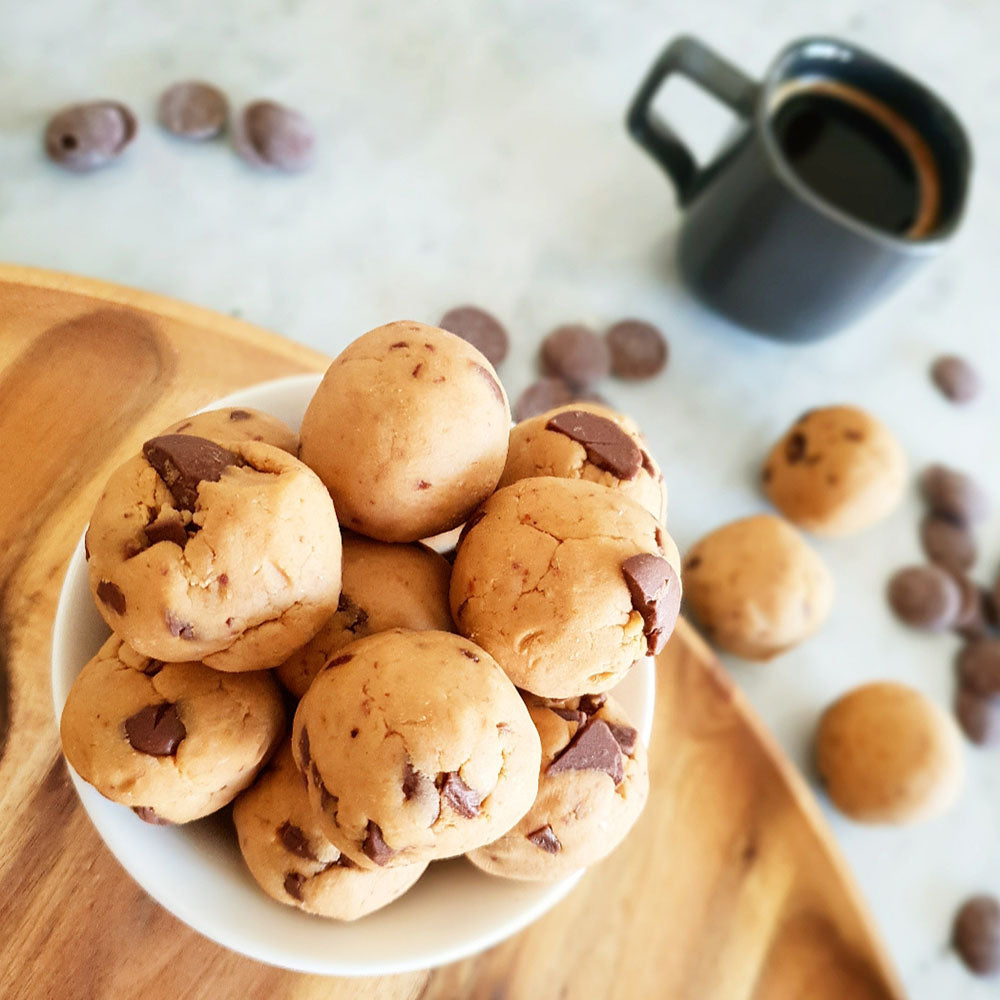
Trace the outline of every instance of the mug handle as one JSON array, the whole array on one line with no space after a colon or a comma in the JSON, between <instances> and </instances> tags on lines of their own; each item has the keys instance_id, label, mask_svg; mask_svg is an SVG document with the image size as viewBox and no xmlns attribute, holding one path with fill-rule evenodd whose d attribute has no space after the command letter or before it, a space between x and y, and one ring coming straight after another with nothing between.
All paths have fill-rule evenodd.
<instances>
[{"instance_id":1,"label":"mug handle","mask_svg":"<svg viewBox=\"0 0 1000 1000\"><path fill-rule=\"evenodd\" d=\"M692 154L669 125L651 113L652 101L663 82L673 73L680 73L731 108L743 119L752 117L759 89L758 84L733 65L691 36L681 36L672 41L663 51L643 81L628 111L626 122L632 136L667 172L675 186L679 203L685 206L700 188L708 172L699 168Z\"/></svg>"}]
</instances>

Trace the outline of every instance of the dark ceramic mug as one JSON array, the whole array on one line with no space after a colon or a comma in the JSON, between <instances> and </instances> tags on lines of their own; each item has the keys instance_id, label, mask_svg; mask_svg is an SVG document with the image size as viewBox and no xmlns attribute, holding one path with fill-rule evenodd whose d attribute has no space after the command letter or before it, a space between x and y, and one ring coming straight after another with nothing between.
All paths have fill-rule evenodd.
<instances>
[{"instance_id":1,"label":"dark ceramic mug","mask_svg":"<svg viewBox=\"0 0 1000 1000\"><path fill-rule=\"evenodd\" d=\"M844 326L926 259L937 253L955 230L963 213L972 156L962 125L942 101L914 79L854 45L828 38L807 38L787 46L758 84L694 38L680 37L667 46L640 87L626 118L630 133L670 175L685 215L679 236L678 265L685 282L705 304L744 327L782 340L801 341L822 337ZM741 120L739 130L712 161L700 167L677 134L650 110L660 85L675 72L685 76L731 108Z\"/></svg>"}]
</instances>

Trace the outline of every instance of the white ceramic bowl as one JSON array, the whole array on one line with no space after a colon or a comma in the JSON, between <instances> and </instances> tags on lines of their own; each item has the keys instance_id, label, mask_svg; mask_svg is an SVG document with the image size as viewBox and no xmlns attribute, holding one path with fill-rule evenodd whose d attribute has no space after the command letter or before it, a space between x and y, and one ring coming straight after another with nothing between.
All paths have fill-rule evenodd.
<instances>
[{"instance_id":1,"label":"white ceramic bowl","mask_svg":"<svg viewBox=\"0 0 1000 1000\"><path fill-rule=\"evenodd\" d=\"M70 769L80 800L105 843L131 876L165 908L204 936L247 956L289 969L342 976L388 974L441 965L483 950L520 930L562 899L579 880L581 872L554 884L519 883L486 875L461 858L433 864L412 890L385 909L351 924L320 919L273 901L256 886L242 861L228 812L180 827L157 827L142 822L131 811L104 798ZM69 564L55 619L52 662L52 684L55 715L59 719L72 681L109 634L90 597L82 537ZM242 390L211 405L252 406L271 413L297 428L321 376L308 375L282 379ZM654 673L651 659L635 667L614 692L648 744L653 715Z\"/></svg>"}]
</instances>

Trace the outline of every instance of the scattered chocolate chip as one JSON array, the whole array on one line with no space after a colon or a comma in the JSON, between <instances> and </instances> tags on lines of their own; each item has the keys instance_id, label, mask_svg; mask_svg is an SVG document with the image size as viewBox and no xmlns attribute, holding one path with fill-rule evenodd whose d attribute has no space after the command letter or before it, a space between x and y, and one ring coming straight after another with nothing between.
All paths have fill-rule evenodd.
<instances>
[{"instance_id":1,"label":"scattered chocolate chip","mask_svg":"<svg viewBox=\"0 0 1000 1000\"><path fill-rule=\"evenodd\" d=\"M351 661L354 655L353 653L345 653L333 658L326 663L327 668L339 666Z\"/></svg>"},{"instance_id":2,"label":"scattered chocolate chip","mask_svg":"<svg viewBox=\"0 0 1000 1000\"><path fill-rule=\"evenodd\" d=\"M182 518L177 512L164 510L144 529L147 542L149 546L165 541L171 542L183 548L186 544L189 537Z\"/></svg>"},{"instance_id":3,"label":"scattered chocolate chip","mask_svg":"<svg viewBox=\"0 0 1000 1000\"><path fill-rule=\"evenodd\" d=\"M550 825L546 825L527 834L526 838L536 846L550 854L557 854L561 849L561 844Z\"/></svg>"},{"instance_id":4,"label":"scattered chocolate chip","mask_svg":"<svg viewBox=\"0 0 1000 1000\"><path fill-rule=\"evenodd\" d=\"M175 825L170 821L161 817L155 812L153 808L145 806L133 806L132 810L142 821L152 825L167 826Z\"/></svg>"},{"instance_id":5,"label":"scattered chocolate chip","mask_svg":"<svg viewBox=\"0 0 1000 1000\"><path fill-rule=\"evenodd\" d=\"M206 140L218 135L224 127L229 113L228 102L224 94L211 84L199 81L184 81L172 85L161 94L158 104L158 117L161 125L169 132L180 137L193 140Z\"/></svg>"},{"instance_id":6,"label":"scattered chocolate chip","mask_svg":"<svg viewBox=\"0 0 1000 1000\"><path fill-rule=\"evenodd\" d=\"M215 482L219 480L224 470L238 462L236 455L212 441L192 435L171 434L151 439L143 445L142 454L164 482L178 507L193 511L197 502L199 484L204 481Z\"/></svg>"},{"instance_id":7,"label":"scattered chocolate chip","mask_svg":"<svg viewBox=\"0 0 1000 1000\"><path fill-rule=\"evenodd\" d=\"M588 717L586 713L577 709L573 709L555 706L549 706L552 712L567 721L572 722L579 726L584 724Z\"/></svg>"},{"instance_id":8,"label":"scattered chocolate chip","mask_svg":"<svg viewBox=\"0 0 1000 1000\"><path fill-rule=\"evenodd\" d=\"M582 324L568 324L555 329L542 341L541 352L542 371L545 375L563 378L569 385L579 388L588 386L607 376L611 368L611 353L607 342L592 330Z\"/></svg>"},{"instance_id":9,"label":"scattered chocolate chip","mask_svg":"<svg viewBox=\"0 0 1000 1000\"><path fill-rule=\"evenodd\" d=\"M971 635L981 628L985 631L985 622L982 609L982 594L980 586L968 577L963 575L955 575L954 578L959 587L960 593L960 605L958 613L952 627L961 634L967 630Z\"/></svg>"},{"instance_id":10,"label":"scattered chocolate chip","mask_svg":"<svg viewBox=\"0 0 1000 1000\"><path fill-rule=\"evenodd\" d=\"M620 480L631 480L637 475L642 465L642 453L631 437L610 419L582 410L568 410L559 413L548 420L545 426L547 430L562 434L583 446L589 461L600 469L610 472Z\"/></svg>"},{"instance_id":11,"label":"scattered chocolate chip","mask_svg":"<svg viewBox=\"0 0 1000 1000\"><path fill-rule=\"evenodd\" d=\"M242 421L251 419L252 414L245 410L239 409L230 410L229 419L232 421Z\"/></svg>"},{"instance_id":12,"label":"scattered chocolate chip","mask_svg":"<svg viewBox=\"0 0 1000 1000\"><path fill-rule=\"evenodd\" d=\"M933 363L931 369L931 379L944 396L954 403L965 403L971 401L981 392L982 384L978 371L965 359L956 355L947 355L937 358Z\"/></svg>"},{"instance_id":13,"label":"scattered chocolate chip","mask_svg":"<svg viewBox=\"0 0 1000 1000\"><path fill-rule=\"evenodd\" d=\"M106 166L118 159L135 137L138 127L136 117L128 107L116 101L101 100L69 106L56 113L47 125L44 140L46 153L51 160L66 169L77 172L86 172Z\"/></svg>"},{"instance_id":14,"label":"scattered chocolate chip","mask_svg":"<svg viewBox=\"0 0 1000 1000\"><path fill-rule=\"evenodd\" d=\"M380 827L369 819L366 830L366 836L362 846L363 853L377 865L384 866L397 852L389 847L384 841Z\"/></svg>"},{"instance_id":15,"label":"scattered chocolate chip","mask_svg":"<svg viewBox=\"0 0 1000 1000\"><path fill-rule=\"evenodd\" d=\"M309 840L300 827L291 823L290 821L285 821L277 830L278 837L286 850L302 858L315 861L317 859L309 844Z\"/></svg>"},{"instance_id":16,"label":"scattered chocolate chip","mask_svg":"<svg viewBox=\"0 0 1000 1000\"><path fill-rule=\"evenodd\" d=\"M507 356L509 349L509 336L503 325L491 314L477 307L467 305L451 309L440 319L439 327L460 337L481 352L494 367L498 366Z\"/></svg>"},{"instance_id":17,"label":"scattered chocolate chip","mask_svg":"<svg viewBox=\"0 0 1000 1000\"><path fill-rule=\"evenodd\" d=\"M1000 695L1000 639L985 639L967 644L958 655L956 666L959 679L963 686L974 693L985 696Z\"/></svg>"},{"instance_id":18,"label":"scattered chocolate chip","mask_svg":"<svg viewBox=\"0 0 1000 1000\"><path fill-rule=\"evenodd\" d=\"M665 368L668 360L669 346L661 331L655 326L639 319L626 319L613 324L604 335L610 352L612 373L619 377L629 379L642 379L654 376Z\"/></svg>"},{"instance_id":19,"label":"scattered chocolate chip","mask_svg":"<svg viewBox=\"0 0 1000 1000\"><path fill-rule=\"evenodd\" d=\"M785 455L786 461L790 464L796 464L804 458L807 450L807 438L802 432L794 431L788 437L785 444Z\"/></svg>"},{"instance_id":20,"label":"scattered chocolate chip","mask_svg":"<svg viewBox=\"0 0 1000 1000\"><path fill-rule=\"evenodd\" d=\"M550 377L542 377L527 387L518 398L514 407L514 420L519 422L532 418L555 408L575 401L575 394L563 379Z\"/></svg>"},{"instance_id":21,"label":"scattered chocolate chip","mask_svg":"<svg viewBox=\"0 0 1000 1000\"><path fill-rule=\"evenodd\" d=\"M966 525L981 521L989 513L989 501L984 491L972 477L960 471L941 465L932 465L921 476L921 485L926 501L933 511L960 524Z\"/></svg>"},{"instance_id":22,"label":"scattered chocolate chip","mask_svg":"<svg viewBox=\"0 0 1000 1000\"><path fill-rule=\"evenodd\" d=\"M176 705L168 703L147 706L125 720L124 727L128 741L136 751L154 756L173 756L186 736L186 729L179 717Z\"/></svg>"},{"instance_id":23,"label":"scattered chocolate chip","mask_svg":"<svg viewBox=\"0 0 1000 1000\"><path fill-rule=\"evenodd\" d=\"M311 123L301 113L279 103L267 100L259 100L248 104L243 110L236 123L234 142L237 152L252 166L273 168L288 172L297 172L305 169L312 163L315 147L315 134Z\"/></svg>"},{"instance_id":24,"label":"scattered chocolate chip","mask_svg":"<svg viewBox=\"0 0 1000 1000\"><path fill-rule=\"evenodd\" d=\"M937 631L951 627L956 621L961 609L961 591L952 576L938 566L929 565L908 567L897 571L890 579L887 592L889 603L898 618L910 626Z\"/></svg>"},{"instance_id":25,"label":"scattered chocolate chip","mask_svg":"<svg viewBox=\"0 0 1000 1000\"><path fill-rule=\"evenodd\" d=\"M955 627L955 631L968 641L972 642L990 637L996 630L996 610L992 594L966 577L958 577L963 590L963 609L960 613L960 620ZM970 599L969 586L976 588L976 599L974 606L967 606L965 602Z\"/></svg>"},{"instance_id":26,"label":"scattered chocolate chip","mask_svg":"<svg viewBox=\"0 0 1000 1000\"><path fill-rule=\"evenodd\" d=\"M125 595L117 585L110 581L104 580L100 580L96 589L97 597L106 605L119 615L124 615L126 611L126 602Z\"/></svg>"},{"instance_id":27,"label":"scattered chocolate chip","mask_svg":"<svg viewBox=\"0 0 1000 1000\"><path fill-rule=\"evenodd\" d=\"M633 755L637 744L638 734L634 728L625 724L619 724L608 722L607 725L623 753L629 756Z\"/></svg>"},{"instance_id":28,"label":"scattered chocolate chip","mask_svg":"<svg viewBox=\"0 0 1000 1000\"><path fill-rule=\"evenodd\" d=\"M176 616L169 610L167 610L164 617L165 623L168 630L172 636L186 640L195 640L195 633L193 625L182 620Z\"/></svg>"},{"instance_id":29,"label":"scattered chocolate chip","mask_svg":"<svg viewBox=\"0 0 1000 1000\"><path fill-rule=\"evenodd\" d=\"M974 564L977 556L977 547L974 537L968 529L948 518L933 514L927 514L921 525L920 534L922 545L927 556L931 561L954 573L964 573Z\"/></svg>"},{"instance_id":30,"label":"scattered chocolate chip","mask_svg":"<svg viewBox=\"0 0 1000 1000\"><path fill-rule=\"evenodd\" d=\"M487 381L491 391L496 399L502 406L506 406L504 393L499 383L492 373L484 366L473 362L471 367L483 378Z\"/></svg>"},{"instance_id":31,"label":"scattered chocolate chip","mask_svg":"<svg viewBox=\"0 0 1000 1000\"><path fill-rule=\"evenodd\" d=\"M640 553L625 560L622 566L622 573L631 595L633 607L643 618L648 654L655 655L661 651L672 633L679 612L681 595L679 580L671 565L665 558L647 553Z\"/></svg>"},{"instance_id":32,"label":"scattered chocolate chip","mask_svg":"<svg viewBox=\"0 0 1000 1000\"><path fill-rule=\"evenodd\" d=\"M299 746L300 768L304 771L307 769L311 761L310 746L310 742L307 729L303 726L300 733L299 742Z\"/></svg>"},{"instance_id":33,"label":"scattered chocolate chip","mask_svg":"<svg viewBox=\"0 0 1000 1000\"><path fill-rule=\"evenodd\" d=\"M981 695L960 685L956 693L955 702L955 714L960 727L972 743L983 746L995 745L1000 742L1000 697Z\"/></svg>"},{"instance_id":34,"label":"scattered chocolate chip","mask_svg":"<svg viewBox=\"0 0 1000 1000\"><path fill-rule=\"evenodd\" d=\"M299 901L302 901L302 888L307 878L299 873L291 872L286 875L284 882L284 889L290 896Z\"/></svg>"},{"instance_id":35,"label":"scattered chocolate chip","mask_svg":"<svg viewBox=\"0 0 1000 1000\"><path fill-rule=\"evenodd\" d=\"M322 778L315 760L310 762L309 769L313 786L318 789L325 787L323 783Z\"/></svg>"},{"instance_id":36,"label":"scattered chocolate chip","mask_svg":"<svg viewBox=\"0 0 1000 1000\"><path fill-rule=\"evenodd\" d=\"M468 786L457 772L448 772L444 775L440 788L441 799L449 804L455 812L466 818L472 818L478 815L483 797L480 793Z\"/></svg>"},{"instance_id":37,"label":"scattered chocolate chip","mask_svg":"<svg viewBox=\"0 0 1000 1000\"><path fill-rule=\"evenodd\" d=\"M616 785L623 779L624 771L621 748L606 722L601 719L592 719L584 726L578 730L564 750L556 756L547 769L547 774L554 774L567 771L580 770L596 770L605 772L610 776Z\"/></svg>"},{"instance_id":38,"label":"scattered chocolate chip","mask_svg":"<svg viewBox=\"0 0 1000 1000\"><path fill-rule=\"evenodd\" d=\"M977 895L966 900L958 910L954 919L952 934L952 943L962 960L971 971L979 975L989 975L1000 972L1000 901L990 895Z\"/></svg>"}]
</instances>

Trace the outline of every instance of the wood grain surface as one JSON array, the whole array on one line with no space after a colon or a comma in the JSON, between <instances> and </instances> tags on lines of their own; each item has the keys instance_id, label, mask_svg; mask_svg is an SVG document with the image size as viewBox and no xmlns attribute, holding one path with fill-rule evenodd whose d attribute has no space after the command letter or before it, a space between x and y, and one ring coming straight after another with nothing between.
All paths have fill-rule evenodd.
<instances>
[{"instance_id":1,"label":"wood grain surface","mask_svg":"<svg viewBox=\"0 0 1000 1000\"><path fill-rule=\"evenodd\" d=\"M624 846L587 874L574 892L532 927L480 956L434 971L373 979L336 979L285 972L245 959L198 936L153 902L117 865L78 804L59 751L49 680L52 621L67 560L109 472L152 432L226 392L265 379L326 367L324 356L232 319L142 293L82 279L13 267L0 267L0 787L0 996L36 1000L155 1000L287 998L291 1000L409 1000L591 998L698 1000L882 1000L904 995L810 792L696 634L683 621L658 663L658 695L651 750L651 796L647 809Z\"/></svg>"}]
</instances>

